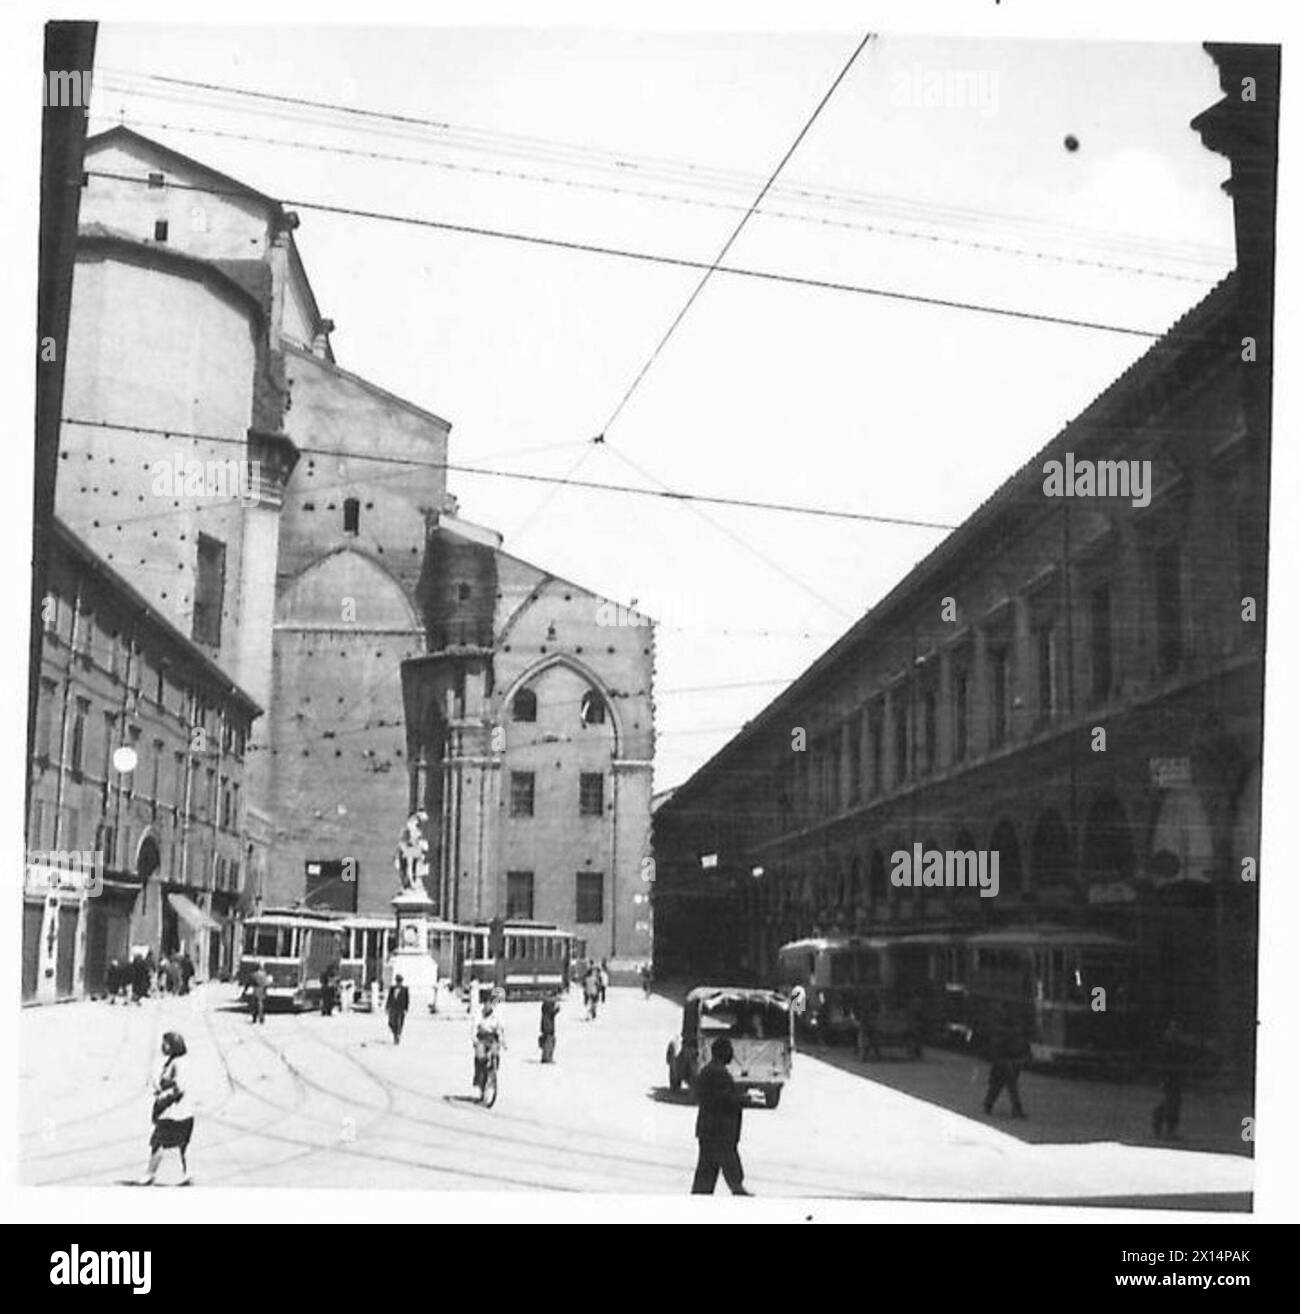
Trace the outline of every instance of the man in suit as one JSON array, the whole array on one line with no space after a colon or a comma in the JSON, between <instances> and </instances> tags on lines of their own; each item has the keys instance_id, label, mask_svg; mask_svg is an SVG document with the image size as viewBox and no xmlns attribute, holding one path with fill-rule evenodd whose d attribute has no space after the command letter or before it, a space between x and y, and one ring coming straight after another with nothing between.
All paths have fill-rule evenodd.
<instances>
[{"instance_id":1,"label":"man in suit","mask_svg":"<svg viewBox=\"0 0 1300 1314\"><path fill-rule=\"evenodd\" d=\"M744 1174L738 1151L744 1099L727 1068L735 1053L727 1037L720 1037L713 1043L709 1061L695 1079L695 1089L699 1106L696 1123L696 1136L699 1143L699 1155L691 1194L713 1194L720 1170L733 1195L746 1196L752 1194L744 1188Z\"/></svg>"},{"instance_id":2,"label":"man in suit","mask_svg":"<svg viewBox=\"0 0 1300 1314\"><path fill-rule=\"evenodd\" d=\"M409 989L405 986L402 974L396 974L386 1002L386 1010L389 1029L392 1032L395 1044L400 1044L404 1023L410 1004Z\"/></svg>"}]
</instances>

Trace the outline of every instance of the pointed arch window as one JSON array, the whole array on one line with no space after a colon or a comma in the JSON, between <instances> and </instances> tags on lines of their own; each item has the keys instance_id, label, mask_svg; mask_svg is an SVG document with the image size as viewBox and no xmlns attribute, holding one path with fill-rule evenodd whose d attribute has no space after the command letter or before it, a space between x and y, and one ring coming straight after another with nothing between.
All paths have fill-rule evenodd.
<instances>
[{"instance_id":1,"label":"pointed arch window","mask_svg":"<svg viewBox=\"0 0 1300 1314\"><path fill-rule=\"evenodd\" d=\"M580 714L581 721L584 726L597 725L603 725L606 720L606 706L602 696L593 690L588 690L581 699Z\"/></svg>"},{"instance_id":2,"label":"pointed arch window","mask_svg":"<svg viewBox=\"0 0 1300 1314\"><path fill-rule=\"evenodd\" d=\"M530 689L525 688L520 690L515 696L512 703L512 719L516 722L535 723L537 719L537 698L535 693Z\"/></svg>"}]
</instances>

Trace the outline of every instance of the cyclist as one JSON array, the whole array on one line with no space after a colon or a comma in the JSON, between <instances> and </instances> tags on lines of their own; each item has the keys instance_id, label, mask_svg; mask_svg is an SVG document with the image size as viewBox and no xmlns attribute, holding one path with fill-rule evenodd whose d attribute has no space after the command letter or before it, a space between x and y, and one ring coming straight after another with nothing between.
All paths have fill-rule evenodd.
<instances>
[{"instance_id":1,"label":"cyclist","mask_svg":"<svg viewBox=\"0 0 1300 1314\"><path fill-rule=\"evenodd\" d=\"M485 1082L488 1062L493 1057L499 1058L500 1050L505 1047L505 1037L503 1025L495 1010L495 1000L490 997L483 1002L481 1015L475 1028L474 1041L474 1086L482 1091Z\"/></svg>"}]
</instances>

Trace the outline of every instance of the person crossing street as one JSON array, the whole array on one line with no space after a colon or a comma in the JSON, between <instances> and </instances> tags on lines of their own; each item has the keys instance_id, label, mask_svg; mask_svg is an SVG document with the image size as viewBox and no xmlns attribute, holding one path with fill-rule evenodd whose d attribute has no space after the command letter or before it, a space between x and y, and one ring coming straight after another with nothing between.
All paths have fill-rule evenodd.
<instances>
[{"instance_id":1,"label":"person crossing street","mask_svg":"<svg viewBox=\"0 0 1300 1314\"><path fill-rule=\"evenodd\" d=\"M746 1196L753 1194L744 1187L744 1173L738 1151L743 1111L743 1097L727 1067L735 1055L731 1042L724 1036L714 1041L708 1062L700 1071L695 1081L695 1089L699 1105L695 1132L699 1144L697 1164L691 1194L713 1194L720 1171L733 1195Z\"/></svg>"},{"instance_id":2,"label":"person crossing street","mask_svg":"<svg viewBox=\"0 0 1300 1314\"><path fill-rule=\"evenodd\" d=\"M410 1005L410 994L401 974L396 974L386 1002L386 1010L388 1023L395 1045L400 1045L405 1022Z\"/></svg>"}]
</instances>

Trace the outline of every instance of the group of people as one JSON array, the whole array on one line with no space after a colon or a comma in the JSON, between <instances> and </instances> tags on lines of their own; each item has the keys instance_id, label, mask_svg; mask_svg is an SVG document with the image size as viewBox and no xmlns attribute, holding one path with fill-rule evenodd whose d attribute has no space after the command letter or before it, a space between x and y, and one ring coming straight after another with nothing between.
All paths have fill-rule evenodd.
<instances>
[{"instance_id":1,"label":"group of people","mask_svg":"<svg viewBox=\"0 0 1300 1314\"><path fill-rule=\"evenodd\" d=\"M187 950L183 949L156 962L151 949L134 955L128 963L116 958L111 959L106 970L105 989L109 1002L115 1004L119 1001L139 1004L155 990L160 994L188 994L195 971L195 966Z\"/></svg>"}]
</instances>

